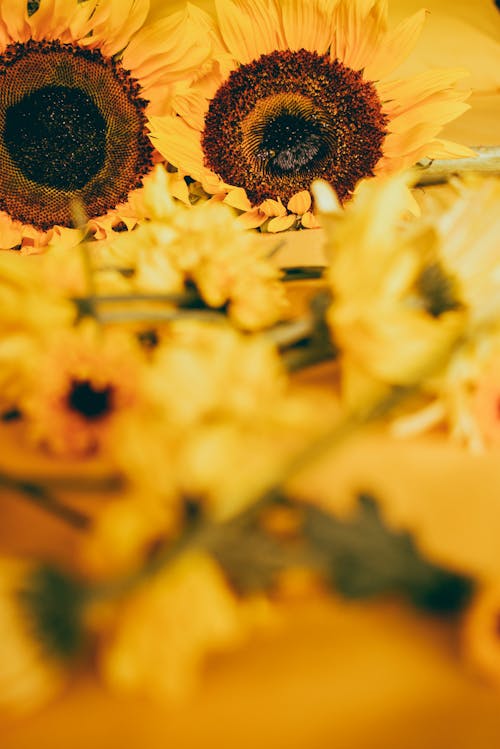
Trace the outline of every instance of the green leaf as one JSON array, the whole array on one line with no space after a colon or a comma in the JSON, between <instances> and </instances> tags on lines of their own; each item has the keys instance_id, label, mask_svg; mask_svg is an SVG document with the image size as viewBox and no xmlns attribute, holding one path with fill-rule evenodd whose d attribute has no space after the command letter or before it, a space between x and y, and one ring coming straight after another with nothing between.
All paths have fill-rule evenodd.
<instances>
[{"instance_id":1,"label":"green leaf","mask_svg":"<svg viewBox=\"0 0 500 749\"><path fill-rule=\"evenodd\" d=\"M319 562L327 577L340 593L349 598L364 598L386 593L397 593L408 597L417 607L436 613L451 613L461 610L466 604L472 592L472 580L433 564L422 557L410 534L391 530L384 523L376 503L371 497L363 495L359 497L356 514L346 519L339 519L316 508L310 508L306 516L304 529L313 554Z\"/></svg>"},{"instance_id":2,"label":"green leaf","mask_svg":"<svg viewBox=\"0 0 500 749\"><path fill-rule=\"evenodd\" d=\"M65 659L70 658L78 653L83 643L83 607L87 590L83 585L56 569L48 566L40 566L26 581L25 586L17 593L20 603L33 627L34 636L51 655Z\"/></svg>"}]
</instances>

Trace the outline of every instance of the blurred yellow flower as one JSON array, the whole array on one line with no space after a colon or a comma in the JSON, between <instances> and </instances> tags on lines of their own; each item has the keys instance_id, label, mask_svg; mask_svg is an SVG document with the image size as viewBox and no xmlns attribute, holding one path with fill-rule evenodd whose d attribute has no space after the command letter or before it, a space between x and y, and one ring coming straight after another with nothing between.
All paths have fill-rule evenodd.
<instances>
[{"instance_id":1,"label":"blurred yellow flower","mask_svg":"<svg viewBox=\"0 0 500 749\"><path fill-rule=\"evenodd\" d=\"M333 224L328 223L328 246L331 257L329 276L333 297L328 316L333 338L340 351L340 362L344 390L352 403L361 395L357 385L365 380L394 385L413 385L429 374L431 369L445 364L451 346L463 328L464 323L459 296L455 295L452 282L441 268L438 259L421 252L418 243L413 242L410 231L400 231L406 204L406 177L396 177L381 184L367 183L362 186L356 199ZM321 191L318 195L320 206L326 201Z\"/></svg>"},{"instance_id":2,"label":"blurred yellow flower","mask_svg":"<svg viewBox=\"0 0 500 749\"><path fill-rule=\"evenodd\" d=\"M141 293L178 293L184 290L186 283L194 283L203 301L210 307L219 308L227 304L229 317L241 328L253 330L271 325L279 318L286 306L284 291L279 281L280 273L268 256L268 248L264 247L257 238L245 232L228 207L215 203L202 204L190 209L172 203L167 173L162 167L157 167L151 181L142 192L142 210L148 219L133 232L121 234L109 243L101 243L93 249L98 267L109 266L129 269L131 273L130 288Z\"/></svg>"},{"instance_id":3,"label":"blurred yellow flower","mask_svg":"<svg viewBox=\"0 0 500 749\"><path fill-rule=\"evenodd\" d=\"M120 331L102 329L88 319L77 328L53 331L54 338L38 350L31 363L31 376L19 401L19 406L26 419L26 427L32 439L57 455L81 457L96 453L110 443L124 413L139 409L145 400L141 374L142 359L138 344L134 346L131 337Z\"/></svg>"},{"instance_id":4,"label":"blurred yellow flower","mask_svg":"<svg viewBox=\"0 0 500 749\"><path fill-rule=\"evenodd\" d=\"M31 586L31 580L36 571L36 566L28 561L0 556L0 709L21 713L27 713L47 702L61 689L65 681L64 668L55 658L48 645L43 642L43 633L37 628L39 623L35 622L35 613L30 607L24 596Z\"/></svg>"},{"instance_id":5,"label":"blurred yellow flower","mask_svg":"<svg viewBox=\"0 0 500 749\"><path fill-rule=\"evenodd\" d=\"M107 684L116 691L143 693L154 699L174 699L184 696L193 689L204 660L212 653L233 648L242 642L251 621L248 611L252 606L238 601L230 589L217 565L207 556L191 553L146 582L119 606L116 619L102 638L99 659L100 670Z\"/></svg>"}]
</instances>

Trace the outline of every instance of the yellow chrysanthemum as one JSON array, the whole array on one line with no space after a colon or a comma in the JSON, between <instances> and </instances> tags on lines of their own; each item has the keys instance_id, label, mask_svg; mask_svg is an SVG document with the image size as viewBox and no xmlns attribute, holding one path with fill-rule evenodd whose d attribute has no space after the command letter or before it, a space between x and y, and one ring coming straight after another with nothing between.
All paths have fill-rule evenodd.
<instances>
[{"instance_id":1,"label":"yellow chrysanthemum","mask_svg":"<svg viewBox=\"0 0 500 749\"><path fill-rule=\"evenodd\" d=\"M263 328L276 322L286 307L285 295L278 268L269 257L268 249L244 230L227 207L216 203L202 204L191 210L168 200L169 188L165 169L159 164L149 184L143 191L143 199L151 220L144 222L132 233L125 232L104 243L97 244L93 247L97 267L116 267L130 271L130 289L137 293L178 293L184 291L188 282L194 283L203 301L210 307L218 308L228 305L228 314L237 326L249 330Z\"/></svg>"},{"instance_id":2,"label":"yellow chrysanthemum","mask_svg":"<svg viewBox=\"0 0 500 749\"><path fill-rule=\"evenodd\" d=\"M416 384L446 363L451 347L465 325L459 298L454 295L452 284L433 257L422 252L419 244L412 241L411 232L401 231L401 218L405 211L406 179L400 176L379 183L365 183L359 191L358 199L336 220L331 215L327 223L328 245L332 258L329 274L333 297L328 316L333 338L339 349L343 383L348 399L357 399L364 382L405 385ZM335 196L326 184L319 184L315 191L320 208L330 208Z\"/></svg>"},{"instance_id":3,"label":"yellow chrysanthemum","mask_svg":"<svg viewBox=\"0 0 500 749\"><path fill-rule=\"evenodd\" d=\"M426 16L423 9L391 30L387 23L387 0L217 0L216 5L222 42L216 54L221 75L201 78L182 99L172 104L178 116L151 117L151 135L156 148L181 172L200 182L209 194L226 194L225 201L244 212L246 226L260 226L270 217L268 231L290 229L302 215L302 226L313 226L309 190L312 180L321 177L333 185L341 201L345 201L363 178L389 174L409 166L421 158L458 157L472 154L469 149L437 138L442 126L466 110L466 92L457 90L454 84L465 74L460 69L434 70L403 80L386 80L415 44Z\"/></svg>"},{"instance_id":4,"label":"yellow chrysanthemum","mask_svg":"<svg viewBox=\"0 0 500 749\"><path fill-rule=\"evenodd\" d=\"M202 68L211 48L211 41L203 31L203 20L194 6L144 27L150 0L37 0L33 2L3 2L0 6L0 133L0 248L21 247L27 252L59 235L68 243L68 231L74 224L75 203L84 211L98 235L121 221L134 220L129 198L147 179L154 162L160 158L148 138L147 116L169 112L169 99L179 80L187 81Z\"/></svg>"},{"instance_id":5,"label":"yellow chrysanthemum","mask_svg":"<svg viewBox=\"0 0 500 749\"><path fill-rule=\"evenodd\" d=\"M461 308L468 339L449 361L441 376L432 381L431 389L437 400L421 412L401 420L396 426L397 433L406 434L424 430L443 422L450 428L452 437L466 443L474 451L483 451L485 444L497 442L496 390L493 370L497 371L496 361L499 355L500 275L500 262L498 248L500 225L497 208L500 195L500 181L496 179L473 179L463 183L455 182L448 192L449 204L438 208L430 200L423 218L411 230L408 239L423 259L431 262L431 267L427 272L427 289L441 296L441 300L454 298Z\"/></svg>"},{"instance_id":6,"label":"yellow chrysanthemum","mask_svg":"<svg viewBox=\"0 0 500 749\"><path fill-rule=\"evenodd\" d=\"M109 442L120 418L125 413L139 409L144 402L140 351L131 338L120 331L100 329L95 323L88 321L78 328L56 330L52 342L43 341L31 362L32 370L18 404L26 420L27 428L32 438L56 455L79 457L95 453Z\"/></svg>"}]
</instances>

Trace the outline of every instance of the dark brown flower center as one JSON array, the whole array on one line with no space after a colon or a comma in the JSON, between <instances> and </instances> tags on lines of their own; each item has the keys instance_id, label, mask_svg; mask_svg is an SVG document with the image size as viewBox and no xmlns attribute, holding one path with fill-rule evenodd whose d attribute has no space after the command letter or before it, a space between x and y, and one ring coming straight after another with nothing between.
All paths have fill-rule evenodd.
<instances>
[{"instance_id":1,"label":"dark brown flower center","mask_svg":"<svg viewBox=\"0 0 500 749\"><path fill-rule=\"evenodd\" d=\"M31 40L27 43L9 45L0 58L0 208L15 219L45 230L54 225L72 226L72 204L77 200L90 218L100 216L127 199L130 192L139 186L152 165L152 147L148 137L144 112L147 102L140 97L140 86L116 61L105 57L97 50L87 50L76 45Z\"/></svg>"},{"instance_id":2,"label":"dark brown flower center","mask_svg":"<svg viewBox=\"0 0 500 749\"><path fill-rule=\"evenodd\" d=\"M333 184L341 200L348 198L359 180L373 174L373 169L382 155L382 146L386 133L386 122L376 90L371 82L363 80L362 73L351 70L337 60L331 61L329 56L303 50L296 52L287 50L273 52L235 70L218 90L211 102L205 120L202 142L206 166L216 173L228 184L244 187L252 204L257 205L267 198L287 200L297 192L309 188L312 180L322 178Z\"/></svg>"},{"instance_id":3,"label":"dark brown flower center","mask_svg":"<svg viewBox=\"0 0 500 749\"><path fill-rule=\"evenodd\" d=\"M75 380L71 383L71 387L67 399L67 404L70 409L76 412L89 421L96 421L106 416L112 410L113 404L113 389L110 385L101 388L97 387L89 380Z\"/></svg>"}]
</instances>

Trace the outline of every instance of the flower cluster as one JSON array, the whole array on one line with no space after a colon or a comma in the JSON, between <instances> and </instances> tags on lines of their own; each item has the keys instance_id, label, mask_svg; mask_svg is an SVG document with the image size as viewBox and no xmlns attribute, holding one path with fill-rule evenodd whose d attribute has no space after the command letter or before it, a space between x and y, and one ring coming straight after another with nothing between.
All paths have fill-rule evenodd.
<instances>
[{"instance_id":1,"label":"flower cluster","mask_svg":"<svg viewBox=\"0 0 500 749\"><path fill-rule=\"evenodd\" d=\"M341 445L369 424L381 439L399 443L423 435L450 445L465 459L473 452L495 457L500 441L500 182L496 179L452 180L443 198L411 191L426 168L403 172L424 159L453 159L438 166L449 180L474 151L438 137L442 127L467 109L462 69L435 69L403 80L390 77L415 44L425 19L424 10L390 28L386 0L218 0L216 18L192 5L149 21L149 0L0 0L0 500L15 517L31 512L33 533L0 549L0 707L24 712L52 698L90 654L103 683L113 690L172 700L191 691L207 654L239 646L254 628L271 621L293 571L353 599L392 593L426 611L449 614L466 611L464 637L468 654L487 672L500 679L498 554L473 554L459 533L442 535L442 518L451 512L447 497L432 514L425 502L381 492L356 464L356 484L343 497ZM305 263L314 237L325 240L326 265L280 266L284 242L267 236L297 228Z\"/></svg>"}]
</instances>

